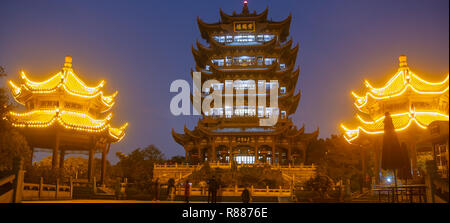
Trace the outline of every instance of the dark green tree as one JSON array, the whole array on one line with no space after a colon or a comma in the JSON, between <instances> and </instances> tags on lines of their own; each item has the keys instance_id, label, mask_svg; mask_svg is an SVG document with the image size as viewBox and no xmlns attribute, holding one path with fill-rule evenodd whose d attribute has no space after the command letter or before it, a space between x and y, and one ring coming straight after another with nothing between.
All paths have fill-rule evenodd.
<instances>
[{"instance_id":1,"label":"dark green tree","mask_svg":"<svg viewBox=\"0 0 450 223\"><path fill-rule=\"evenodd\" d=\"M31 152L27 143L26 139L18 132L10 126L10 125L4 118L13 106L10 101L9 97L8 97L4 88L0 88L0 172L4 171L8 171L12 169L13 160L18 158L24 161L29 160L31 156ZM0 78L5 77L6 75L4 68L0 66Z\"/></svg>"}]
</instances>

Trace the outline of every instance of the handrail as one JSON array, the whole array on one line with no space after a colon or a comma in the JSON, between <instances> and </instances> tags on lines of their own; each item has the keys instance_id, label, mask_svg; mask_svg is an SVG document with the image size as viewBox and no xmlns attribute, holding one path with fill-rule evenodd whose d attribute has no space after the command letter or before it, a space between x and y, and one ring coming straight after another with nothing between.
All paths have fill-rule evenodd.
<instances>
[{"instance_id":1,"label":"handrail","mask_svg":"<svg viewBox=\"0 0 450 223\"><path fill-rule=\"evenodd\" d=\"M315 165L268 165L273 168L291 169L295 170L296 169L310 169L314 170L318 167ZM194 165L190 164L154 164L154 168L175 168L173 167L180 168L195 168L203 165L201 164ZM269 164L261 163L257 163L255 164L237 164L237 167L241 167L252 166L250 167L259 166L265 166ZM228 167L231 165L228 163L209 163L210 168L211 167Z\"/></svg>"},{"instance_id":2,"label":"handrail","mask_svg":"<svg viewBox=\"0 0 450 223\"><path fill-rule=\"evenodd\" d=\"M0 179L0 186L4 185L4 184L13 182L15 180L16 176L17 175L11 175L7 177L5 177L2 179Z\"/></svg>"}]
</instances>

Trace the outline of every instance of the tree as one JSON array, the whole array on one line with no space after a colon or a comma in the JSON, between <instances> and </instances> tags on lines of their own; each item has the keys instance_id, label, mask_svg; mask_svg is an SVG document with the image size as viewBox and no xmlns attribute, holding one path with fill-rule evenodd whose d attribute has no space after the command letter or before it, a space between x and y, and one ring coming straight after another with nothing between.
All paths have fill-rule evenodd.
<instances>
[{"instance_id":1,"label":"tree","mask_svg":"<svg viewBox=\"0 0 450 223\"><path fill-rule=\"evenodd\" d=\"M167 162L172 163L179 163L177 164L184 163L185 161L185 157L183 156L176 155L178 156L173 156L171 159L167 160Z\"/></svg>"},{"instance_id":2,"label":"tree","mask_svg":"<svg viewBox=\"0 0 450 223\"><path fill-rule=\"evenodd\" d=\"M4 88L0 88L0 171L7 171L12 169L13 160L17 158L24 160L22 161L28 160L31 156L31 152L25 138L18 132L10 126L10 125L4 118L12 108L9 98L6 94L6 90ZM4 68L0 66L0 78L6 76Z\"/></svg>"},{"instance_id":3,"label":"tree","mask_svg":"<svg viewBox=\"0 0 450 223\"><path fill-rule=\"evenodd\" d=\"M151 182L153 174L153 167L155 163L164 162L164 155L155 145L150 145L143 149L139 148L134 150L130 154L126 155L122 153L116 153L116 155L119 159L119 161L115 167L117 173L119 177L127 177L131 183L132 182L139 184L142 186Z\"/></svg>"},{"instance_id":4,"label":"tree","mask_svg":"<svg viewBox=\"0 0 450 223\"><path fill-rule=\"evenodd\" d=\"M361 163L361 153L363 148L347 143L342 136L333 135L326 139L318 139L313 141L307 151L308 157L308 164L313 163L318 165L318 174L330 177L335 182L343 179L344 183L347 179L351 180L352 190L357 190L361 185L363 179Z\"/></svg>"}]
</instances>

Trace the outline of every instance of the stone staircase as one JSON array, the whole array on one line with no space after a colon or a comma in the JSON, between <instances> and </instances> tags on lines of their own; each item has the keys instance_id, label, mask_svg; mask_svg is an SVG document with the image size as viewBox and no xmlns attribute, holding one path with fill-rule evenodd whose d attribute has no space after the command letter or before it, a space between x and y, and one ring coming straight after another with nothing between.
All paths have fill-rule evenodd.
<instances>
[{"instance_id":1,"label":"stone staircase","mask_svg":"<svg viewBox=\"0 0 450 223\"><path fill-rule=\"evenodd\" d=\"M282 174L284 180L288 182L293 182L295 186L295 184L302 184L304 183L311 178L314 178L316 175L316 167L313 165L309 166L305 166L301 165L302 166L280 166L279 169L281 170Z\"/></svg>"},{"instance_id":2,"label":"stone staircase","mask_svg":"<svg viewBox=\"0 0 450 223\"><path fill-rule=\"evenodd\" d=\"M116 199L115 194L113 190L105 187L94 187L94 183L85 181L77 181L79 182L74 182L73 189L73 199L101 199L103 200Z\"/></svg>"},{"instance_id":3,"label":"stone staircase","mask_svg":"<svg viewBox=\"0 0 450 223\"><path fill-rule=\"evenodd\" d=\"M174 182L177 183L181 181L191 175L194 170L199 170L202 166L203 165L199 165L177 164L171 165L163 164L156 164L154 165L153 174L153 179L159 178L159 182L163 184L168 182L169 179L172 178L176 181Z\"/></svg>"}]
</instances>

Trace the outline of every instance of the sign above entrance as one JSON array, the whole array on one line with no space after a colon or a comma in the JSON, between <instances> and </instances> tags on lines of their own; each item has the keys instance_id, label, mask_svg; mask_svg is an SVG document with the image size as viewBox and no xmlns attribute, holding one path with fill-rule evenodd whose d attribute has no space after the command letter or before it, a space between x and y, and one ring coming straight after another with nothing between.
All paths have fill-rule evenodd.
<instances>
[{"instance_id":1,"label":"sign above entrance","mask_svg":"<svg viewBox=\"0 0 450 223\"><path fill-rule=\"evenodd\" d=\"M253 21L238 21L233 23L234 28L234 32L255 32L255 22Z\"/></svg>"}]
</instances>

